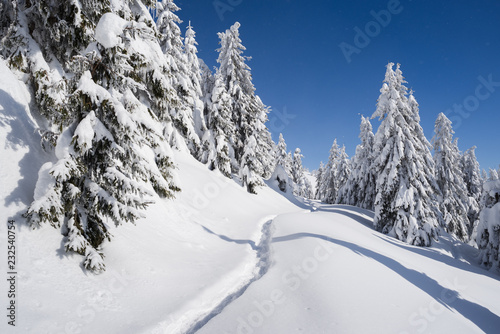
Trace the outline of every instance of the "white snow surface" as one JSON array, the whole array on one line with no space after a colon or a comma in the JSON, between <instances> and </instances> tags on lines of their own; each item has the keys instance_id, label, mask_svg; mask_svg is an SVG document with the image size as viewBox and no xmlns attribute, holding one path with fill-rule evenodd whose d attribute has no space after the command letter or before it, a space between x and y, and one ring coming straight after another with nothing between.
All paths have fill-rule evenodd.
<instances>
[{"instance_id":1,"label":"white snow surface","mask_svg":"<svg viewBox=\"0 0 500 334\"><path fill-rule=\"evenodd\" d=\"M119 37L122 33L128 22L114 13L105 13L100 19L96 27L95 32L95 39L106 48L111 48L117 45L121 42L121 38Z\"/></svg>"},{"instance_id":2,"label":"white snow surface","mask_svg":"<svg viewBox=\"0 0 500 334\"><path fill-rule=\"evenodd\" d=\"M0 333L198 333L202 334L245 333L495 333L500 326L500 277L476 265L477 250L445 235L433 247L421 248L407 245L373 230L373 213L355 207L323 204L313 201L300 201L273 188L271 183L252 195L234 181L208 169L185 153L175 152L181 190L174 201L156 198L156 203L149 208L144 219L112 229L113 239L104 248L107 271L100 275L92 275L81 268L82 256L65 253L61 233L48 225L32 232L21 215L33 199L38 170L53 157L40 149L36 123L30 114L28 89L0 61L0 157L0 192L3 222L0 226L0 248L6 253L7 219L14 219L16 228L17 313L16 327L7 325L6 313L8 288L6 279L0 280L0 304L4 311ZM6 275L6 258L0 262L0 271Z\"/></svg>"}]
</instances>

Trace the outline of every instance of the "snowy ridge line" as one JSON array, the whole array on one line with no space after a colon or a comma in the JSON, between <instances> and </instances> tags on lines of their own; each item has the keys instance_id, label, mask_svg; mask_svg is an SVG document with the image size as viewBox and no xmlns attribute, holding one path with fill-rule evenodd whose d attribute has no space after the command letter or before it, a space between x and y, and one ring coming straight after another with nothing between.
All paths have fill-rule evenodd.
<instances>
[{"instance_id":1,"label":"snowy ridge line","mask_svg":"<svg viewBox=\"0 0 500 334\"><path fill-rule=\"evenodd\" d=\"M212 300L217 299L210 304L216 304L215 306L203 305L197 310L191 310L186 314L181 314L176 321L168 323L167 321L158 324L151 333L158 334L194 334L199 330L213 318L219 314L230 304L244 293L250 285L266 274L272 263L270 249L272 237L274 231L273 220L277 215L264 218L265 222L261 227L259 241L252 249L256 251L256 260L248 273L238 273L245 278L238 283L221 296L214 296Z\"/></svg>"}]
</instances>

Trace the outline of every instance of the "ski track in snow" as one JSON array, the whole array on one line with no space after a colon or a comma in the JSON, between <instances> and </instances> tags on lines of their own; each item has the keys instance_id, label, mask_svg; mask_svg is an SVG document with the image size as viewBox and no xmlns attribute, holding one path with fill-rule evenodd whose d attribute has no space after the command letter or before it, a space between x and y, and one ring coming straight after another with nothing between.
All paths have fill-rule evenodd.
<instances>
[{"instance_id":1,"label":"ski track in snow","mask_svg":"<svg viewBox=\"0 0 500 334\"><path fill-rule=\"evenodd\" d=\"M273 220L276 216L271 217L262 226L258 243L255 246L251 244L252 249L256 251L256 262L252 272L251 278L242 281L234 288L228 291L226 295L222 297L221 301L213 308L208 312L202 311L204 314L198 316L197 319L192 319L192 323L187 330L180 332L187 334L194 334L199 330L213 318L219 314L231 303L242 295L248 288L252 284L266 274L272 263L270 249L272 237L274 231ZM162 332L162 329L158 328L153 332ZM225 240L230 242L230 240Z\"/></svg>"}]
</instances>

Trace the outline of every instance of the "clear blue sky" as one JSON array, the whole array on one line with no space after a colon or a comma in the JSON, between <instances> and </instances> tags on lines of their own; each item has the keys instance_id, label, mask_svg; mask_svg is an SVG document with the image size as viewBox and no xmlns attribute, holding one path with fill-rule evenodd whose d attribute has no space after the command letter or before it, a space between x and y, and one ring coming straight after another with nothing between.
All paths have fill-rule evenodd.
<instances>
[{"instance_id":1,"label":"clear blue sky","mask_svg":"<svg viewBox=\"0 0 500 334\"><path fill-rule=\"evenodd\" d=\"M330 147L335 138L347 147L347 153L352 156L358 143L360 115L371 116L374 111L388 61L401 64L403 73L420 106L421 124L428 139L432 139L435 120L440 112L445 112L454 123L460 149L464 151L474 145L481 168L497 167L500 163L500 0L474 1L462 0L452 1L418 0L382 1L352 0L348 1L238 0L203 1L177 0L176 4L182 9L177 14L184 21L181 25L183 33L190 19L197 34L199 55L211 68L216 65L218 42L217 32L225 31L236 21L241 22L240 35L247 49L245 55L253 57L248 63L252 69L253 81L259 95L265 104L273 107L268 125L276 142L281 131L290 150L300 147L305 157L302 164L310 169L316 169L320 161L327 161ZM340 44L353 46L356 52L342 51ZM373 119L374 133L379 125ZM379 22L372 13L380 13ZM361 30L367 39L357 32Z\"/></svg>"}]
</instances>

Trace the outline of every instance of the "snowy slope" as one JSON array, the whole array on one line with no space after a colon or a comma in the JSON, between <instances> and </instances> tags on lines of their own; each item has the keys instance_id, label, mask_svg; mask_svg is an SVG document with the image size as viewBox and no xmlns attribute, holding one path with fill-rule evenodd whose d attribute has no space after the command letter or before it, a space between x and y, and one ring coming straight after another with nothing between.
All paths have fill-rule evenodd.
<instances>
[{"instance_id":1,"label":"snowy slope","mask_svg":"<svg viewBox=\"0 0 500 334\"><path fill-rule=\"evenodd\" d=\"M421 248L409 246L372 230L372 213L354 207L313 204L318 208L309 213L296 213L281 215L274 219L275 232L271 241L272 259L273 264L265 276L250 287L244 295L226 308L221 314L206 325L199 333L478 333L495 333L500 325L499 282L497 277L469 264L475 252L471 247L456 242L457 249L453 249L454 242L445 237L434 248Z\"/></svg>"},{"instance_id":2,"label":"snowy slope","mask_svg":"<svg viewBox=\"0 0 500 334\"><path fill-rule=\"evenodd\" d=\"M372 213L351 207L322 205L313 201L302 202L286 197L269 187L261 188L258 195L251 195L234 181L208 170L188 155L178 152L175 156L182 191L174 201L157 199L147 212L147 218L112 230L113 240L105 246L107 272L97 276L83 271L80 256L65 254L60 232L49 226L30 232L21 215L32 200L38 169L52 157L40 149L36 122L30 114L28 89L0 61L0 154L2 161L0 168L2 215L0 249L6 249L6 223L9 218L16 220L17 242L17 320L15 329L0 321L1 333L291 333L427 333L446 332L467 333L494 332L500 325L500 278L474 265L475 249L444 237L434 248L416 248L398 242L372 230ZM1 306L6 306L6 281L2 279L0 284ZM1 260L0 271L7 273L6 260Z\"/></svg>"}]
</instances>

